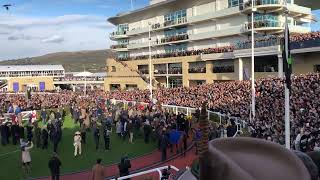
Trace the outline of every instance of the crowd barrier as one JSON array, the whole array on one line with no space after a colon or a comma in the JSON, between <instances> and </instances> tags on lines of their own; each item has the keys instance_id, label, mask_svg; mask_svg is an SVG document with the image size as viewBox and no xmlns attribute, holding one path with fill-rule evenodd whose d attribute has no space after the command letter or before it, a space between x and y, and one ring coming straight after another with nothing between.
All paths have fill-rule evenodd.
<instances>
[{"instance_id":1,"label":"crowd barrier","mask_svg":"<svg viewBox=\"0 0 320 180\"><path fill-rule=\"evenodd\" d=\"M238 132L234 135L236 136L240 133L249 133L254 130L251 126L249 126L247 122L243 120L238 117L230 116L221 113L208 110L207 111L208 115L207 113L208 120L214 121L220 125L226 126L226 125L230 123L230 120L232 120L236 123ZM174 114L183 113L189 116L190 115L194 114L196 112L196 108L186 107L171 105L162 105L162 109L163 108L170 111L176 113ZM148 103L132 101L120 100L111 99L113 100L111 100L114 105L118 104L122 104L124 108L128 107L130 103L133 105L139 104L145 106L149 105L148 104Z\"/></svg>"}]
</instances>

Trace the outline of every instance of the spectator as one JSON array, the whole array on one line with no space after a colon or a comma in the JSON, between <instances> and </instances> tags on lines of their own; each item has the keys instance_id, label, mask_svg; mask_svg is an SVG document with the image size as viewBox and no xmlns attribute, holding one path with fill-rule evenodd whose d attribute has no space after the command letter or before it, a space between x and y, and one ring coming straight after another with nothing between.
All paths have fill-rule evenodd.
<instances>
[{"instance_id":1,"label":"spectator","mask_svg":"<svg viewBox=\"0 0 320 180\"><path fill-rule=\"evenodd\" d=\"M49 161L48 166L50 170L51 174L52 180L59 180L60 174L60 169L61 165L62 165L60 160L57 154L55 153L54 152L50 160Z\"/></svg>"},{"instance_id":2,"label":"spectator","mask_svg":"<svg viewBox=\"0 0 320 180\"><path fill-rule=\"evenodd\" d=\"M92 178L90 179L95 180L104 180L105 178L104 167L101 165L102 159L98 158L100 159L97 159L97 162L92 169Z\"/></svg>"},{"instance_id":3,"label":"spectator","mask_svg":"<svg viewBox=\"0 0 320 180\"><path fill-rule=\"evenodd\" d=\"M118 166L120 174L120 177L126 176L130 174L129 171L129 170L131 167L131 163L127 156L123 156L125 157L121 158L121 161L119 165ZM125 179L128 180L130 180L130 178Z\"/></svg>"}]
</instances>

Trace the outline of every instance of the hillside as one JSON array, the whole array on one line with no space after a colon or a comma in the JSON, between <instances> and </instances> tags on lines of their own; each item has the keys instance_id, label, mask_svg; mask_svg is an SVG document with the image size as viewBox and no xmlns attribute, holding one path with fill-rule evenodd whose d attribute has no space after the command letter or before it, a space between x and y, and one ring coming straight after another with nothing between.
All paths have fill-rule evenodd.
<instances>
[{"instance_id":1,"label":"hillside","mask_svg":"<svg viewBox=\"0 0 320 180\"><path fill-rule=\"evenodd\" d=\"M22 59L8 60L0 61L0 65L34 65L39 64L43 65L50 64L62 64L67 72L74 72L83 71L85 67L86 71L95 72L99 72L104 71L106 59L115 55L109 50L95 50L93 51L89 51L67 52L62 52L49 54L37 57L27 58Z\"/></svg>"}]
</instances>

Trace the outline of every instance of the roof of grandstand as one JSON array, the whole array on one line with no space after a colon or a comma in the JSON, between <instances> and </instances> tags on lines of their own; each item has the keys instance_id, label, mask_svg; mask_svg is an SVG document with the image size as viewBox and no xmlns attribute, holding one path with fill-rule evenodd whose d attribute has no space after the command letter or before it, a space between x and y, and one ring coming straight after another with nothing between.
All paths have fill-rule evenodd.
<instances>
[{"instance_id":1,"label":"roof of grandstand","mask_svg":"<svg viewBox=\"0 0 320 180\"><path fill-rule=\"evenodd\" d=\"M97 77L103 77L107 76L107 73L105 72L99 72L95 73L92 73L92 76ZM83 72L67 72L64 74L68 75L72 75L70 74L75 75Z\"/></svg>"},{"instance_id":2,"label":"roof of grandstand","mask_svg":"<svg viewBox=\"0 0 320 180\"><path fill-rule=\"evenodd\" d=\"M18 71L45 71L60 70L64 71L64 69L62 65L2 65L4 66L0 66L0 72Z\"/></svg>"}]
</instances>

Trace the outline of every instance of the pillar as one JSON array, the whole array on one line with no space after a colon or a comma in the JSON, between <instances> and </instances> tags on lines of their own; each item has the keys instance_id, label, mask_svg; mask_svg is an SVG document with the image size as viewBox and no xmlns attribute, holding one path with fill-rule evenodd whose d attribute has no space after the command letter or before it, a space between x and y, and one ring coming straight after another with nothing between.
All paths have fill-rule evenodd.
<instances>
[{"instance_id":1,"label":"pillar","mask_svg":"<svg viewBox=\"0 0 320 180\"><path fill-rule=\"evenodd\" d=\"M169 76L167 74L166 79L166 87L169 88Z\"/></svg>"},{"instance_id":2,"label":"pillar","mask_svg":"<svg viewBox=\"0 0 320 180\"><path fill-rule=\"evenodd\" d=\"M281 78L284 76L283 71L283 59L281 55L278 55L278 77Z\"/></svg>"},{"instance_id":3,"label":"pillar","mask_svg":"<svg viewBox=\"0 0 320 180\"><path fill-rule=\"evenodd\" d=\"M236 60L237 64L236 68L237 66L237 72L238 74L237 73L238 79L238 80L242 81L243 79L243 73L244 75L243 68L243 62L242 58L240 58Z\"/></svg>"}]
</instances>

